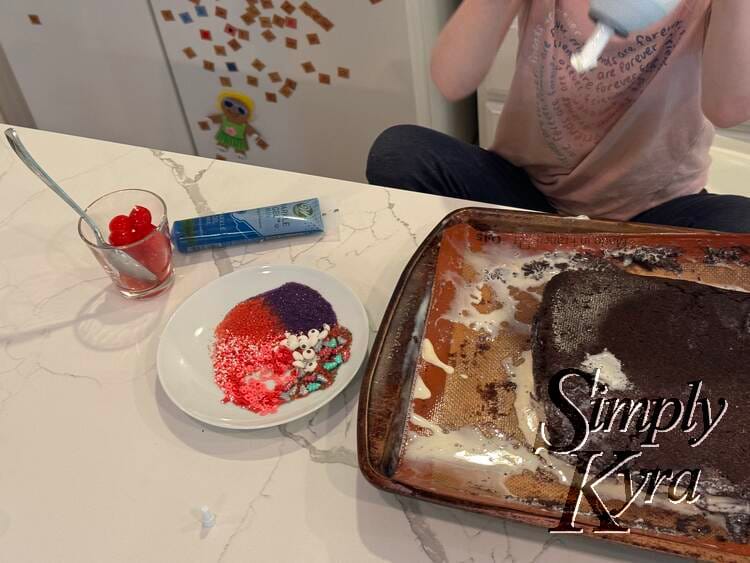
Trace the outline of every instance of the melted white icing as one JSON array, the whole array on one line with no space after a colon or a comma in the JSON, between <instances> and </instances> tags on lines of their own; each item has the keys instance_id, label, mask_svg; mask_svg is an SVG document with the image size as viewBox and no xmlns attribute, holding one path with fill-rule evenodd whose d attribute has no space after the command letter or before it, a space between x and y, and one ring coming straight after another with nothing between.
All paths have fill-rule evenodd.
<instances>
[{"instance_id":1,"label":"melted white icing","mask_svg":"<svg viewBox=\"0 0 750 563\"><path fill-rule=\"evenodd\" d=\"M433 344L428 338L424 338L422 348L422 359L426 362L439 368L446 372L448 375L452 375L456 371L453 367L440 360L435 351Z\"/></svg>"},{"instance_id":2,"label":"melted white icing","mask_svg":"<svg viewBox=\"0 0 750 563\"><path fill-rule=\"evenodd\" d=\"M531 350L522 353L522 361L518 366L514 366L509 363L505 365L506 370L510 375L513 382L516 386L514 406L520 430L523 434L527 446L533 449L536 439L540 416L540 408L533 396L534 387Z\"/></svg>"},{"instance_id":3,"label":"melted white icing","mask_svg":"<svg viewBox=\"0 0 750 563\"><path fill-rule=\"evenodd\" d=\"M596 369L600 369L599 376L599 381L605 384L613 391L625 391L633 388L633 386L622 369L622 365L621 361L605 348L602 352L594 355L586 354L586 359L581 363L581 368L586 371L593 373Z\"/></svg>"},{"instance_id":4,"label":"melted white icing","mask_svg":"<svg viewBox=\"0 0 750 563\"><path fill-rule=\"evenodd\" d=\"M408 459L423 462L439 462L449 465L460 466L467 463L488 468L493 481L507 496L513 496L504 484L506 478L526 471L535 472L541 470L556 477L560 483L569 485L574 471L571 465L544 452L536 455L528 448L506 438L500 432L488 438L474 428L466 427L446 433L437 425L417 415L412 415L412 422L433 432L431 436L423 436L410 431L406 451ZM726 513L739 513L750 510L750 503L722 497L711 497L701 505L710 511ZM659 493L649 505L685 515L703 514L697 505L684 503L676 504L670 502L667 495ZM597 492L603 500L625 500L625 485L613 478L595 486ZM636 506L645 506L649 495L642 493L632 501ZM720 519L708 517L721 526Z\"/></svg>"},{"instance_id":5,"label":"melted white icing","mask_svg":"<svg viewBox=\"0 0 750 563\"><path fill-rule=\"evenodd\" d=\"M482 301L482 296L481 292L478 288L474 287L472 291L470 292L469 297L469 301L471 305L479 305Z\"/></svg>"},{"instance_id":6,"label":"melted white icing","mask_svg":"<svg viewBox=\"0 0 750 563\"><path fill-rule=\"evenodd\" d=\"M414 388L413 399L428 400L433 395L427 386L421 376L417 375L415 384Z\"/></svg>"},{"instance_id":7,"label":"melted white icing","mask_svg":"<svg viewBox=\"0 0 750 563\"><path fill-rule=\"evenodd\" d=\"M487 332L492 337L496 336L500 328L504 326L517 332L528 333L529 325L516 319L517 308L519 304L516 291L524 292L540 301L541 295L528 291L542 285L562 271L553 266L570 258L570 253L535 254L523 253L518 249L508 244L500 244L487 247L483 252L475 253L459 249L464 257L465 263L477 273L478 279L471 284L454 272L445 272L443 281L454 285L456 292L449 309L442 317L470 328ZM498 309L482 314L476 307L481 301L481 290L485 286L492 290ZM536 260L545 260L549 263L547 269L532 275L525 275L521 267Z\"/></svg>"},{"instance_id":8,"label":"melted white icing","mask_svg":"<svg viewBox=\"0 0 750 563\"><path fill-rule=\"evenodd\" d=\"M445 272L443 281L453 284L456 289L454 297L447 312L442 317L446 319L478 330L484 331L494 336L497 332L502 323L506 321L507 311L505 307L488 313L480 313L476 307L481 301L481 285L467 283L462 277L453 272Z\"/></svg>"},{"instance_id":9,"label":"melted white icing","mask_svg":"<svg viewBox=\"0 0 750 563\"><path fill-rule=\"evenodd\" d=\"M415 425L432 431L432 436L439 436L443 434L442 428L437 424L417 414L412 412L410 419L411 422Z\"/></svg>"},{"instance_id":10,"label":"melted white icing","mask_svg":"<svg viewBox=\"0 0 750 563\"><path fill-rule=\"evenodd\" d=\"M568 482L573 469L563 464L549 464L543 459L517 443L506 438L500 433L488 438L474 428L465 427L458 430L449 432L435 432L430 436L422 436L411 432L407 444L406 454L409 459L419 461L438 461L451 465L462 465L466 463L493 468L492 473L493 482L498 485L509 494L504 485L504 479L509 476L519 474L525 470L533 471L544 469L555 474L563 482Z\"/></svg>"},{"instance_id":11,"label":"melted white icing","mask_svg":"<svg viewBox=\"0 0 750 563\"><path fill-rule=\"evenodd\" d=\"M465 462L485 466L504 466L516 469L508 469L503 475L517 474L524 470L536 471L538 469L544 469L556 475L561 482L568 483L574 469L566 463L550 456L534 454L531 449L505 437L502 433L497 432L489 438L473 427L464 427L454 431L446 432L437 425L413 413L411 420L416 425L433 430L431 437L411 433L406 444L409 459L438 459L450 463L460 463Z\"/></svg>"}]
</instances>

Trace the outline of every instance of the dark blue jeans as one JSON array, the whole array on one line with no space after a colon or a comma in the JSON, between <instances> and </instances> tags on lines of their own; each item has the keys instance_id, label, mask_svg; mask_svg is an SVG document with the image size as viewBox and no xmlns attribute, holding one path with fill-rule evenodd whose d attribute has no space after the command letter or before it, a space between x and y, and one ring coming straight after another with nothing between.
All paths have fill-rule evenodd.
<instances>
[{"instance_id":1,"label":"dark blue jeans","mask_svg":"<svg viewBox=\"0 0 750 563\"><path fill-rule=\"evenodd\" d=\"M419 192L460 198L545 212L555 212L543 194L533 186L526 172L494 153L432 130L412 125L400 125L388 129L377 138L370 152L367 165L367 178L371 184L389 187L397 187ZM704 192L674 199L633 217L631 221L730 232L750 232L750 198L733 195L719 195Z\"/></svg>"}]
</instances>

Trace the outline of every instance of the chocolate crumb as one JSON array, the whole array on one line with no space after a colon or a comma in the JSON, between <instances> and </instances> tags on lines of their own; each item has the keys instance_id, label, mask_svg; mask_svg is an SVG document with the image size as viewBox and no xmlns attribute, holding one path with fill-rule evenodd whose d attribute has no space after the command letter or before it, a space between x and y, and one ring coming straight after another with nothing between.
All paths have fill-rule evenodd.
<instances>
[{"instance_id":1,"label":"chocolate crumb","mask_svg":"<svg viewBox=\"0 0 750 563\"><path fill-rule=\"evenodd\" d=\"M738 246L726 248L714 248L708 247L704 249L704 263L711 265L732 263L743 264L743 258L750 260L750 252L746 247Z\"/></svg>"},{"instance_id":2,"label":"chocolate crumb","mask_svg":"<svg viewBox=\"0 0 750 563\"><path fill-rule=\"evenodd\" d=\"M697 518L693 516L684 517L678 518L675 525L676 529L684 534L699 535L706 536L710 531L710 527L700 524L701 519Z\"/></svg>"},{"instance_id":3,"label":"chocolate crumb","mask_svg":"<svg viewBox=\"0 0 750 563\"><path fill-rule=\"evenodd\" d=\"M477 389L482 399L487 402L496 402L498 397L497 383L491 382L482 386L478 386Z\"/></svg>"},{"instance_id":4,"label":"chocolate crumb","mask_svg":"<svg viewBox=\"0 0 750 563\"><path fill-rule=\"evenodd\" d=\"M482 353L489 351L491 347L491 344L489 340L486 336L482 335L476 344L476 348L477 352Z\"/></svg>"},{"instance_id":5,"label":"chocolate crumb","mask_svg":"<svg viewBox=\"0 0 750 563\"><path fill-rule=\"evenodd\" d=\"M747 533L750 529L750 514L732 514L726 516L727 530L731 539L736 543L747 544L750 538L750 534Z\"/></svg>"},{"instance_id":6,"label":"chocolate crumb","mask_svg":"<svg viewBox=\"0 0 750 563\"><path fill-rule=\"evenodd\" d=\"M551 268L551 264L546 260L534 260L523 265L521 269L525 277L530 277L536 280L541 280L544 276L545 272Z\"/></svg>"},{"instance_id":7,"label":"chocolate crumb","mask_svg":"<svg viewBox=\"0 0 750 563\"><path fill-rule=\"evenodd\" d=\"M575 265L577 270L594 271L606 271L615 268L610 262L590 252L577 252L570 258L570 262Z\"/></svg>"},{"instance_id":8,"label":"chocolate crumb","mask_svg":"<svg viewBox=\"0 0 750 563\"><path fill-rule=\"evenodd\" d=\"M504 282L505 281L502 270L503 269L498 268L491 270L485 270L483 277L484 281L494 281L499 280Z\"/></svg>"},{"instance_id":9,"label":"chocolate crumb","mask_svg":"<svg viewBox=\"0 0 750 563\"><path fill-rule=\"evenodd\" d=\"M640 266L649 271L657 269L661 269L675 273L679 273L684 270L677 259L681 256L682 251L676 248L670 247L639 247L637 248L619 250L610 252L609 256L623 263L626 267L634 264Z\"/></svg>"},{"instance_id":10,"label":"chocolate crumb","mask_svg":"<svg viewBox=\"0 0 750 563\"><path fill-rule=\"evenodd\" d=\"M511 381L507 381L500 384L498 384L501 389L508 391L514 391L517 389L517 385L513 382Z\"/></svg>"}]
</instances>

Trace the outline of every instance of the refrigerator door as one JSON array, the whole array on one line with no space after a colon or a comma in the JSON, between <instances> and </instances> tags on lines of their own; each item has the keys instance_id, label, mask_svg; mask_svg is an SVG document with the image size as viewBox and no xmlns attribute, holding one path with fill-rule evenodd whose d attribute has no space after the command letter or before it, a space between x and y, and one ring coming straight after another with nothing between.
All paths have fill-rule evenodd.
<instances>
[{"instance_id":1,"label":"refrigerator door","mask_svg":"<svg viewBox=\"0 0 750 563\"><path fill-rule=\"evenodd\" d=\"M1 45L13 74L37 127L48 130L192 154L194 149L181 109L148 2L102 2L98 0L25 0L21 2L4 2L0 26Z\"/></svg>"},{"instance_id":2,"label":"refrigerator door","mask_svg":"<svg viewBox=\"0 0 750 563\"><path fill-rule=\"evenodd\" d=\"M419 24L420 12L408 7L413 1L263 0L254 3L241 0L205 1L199 5L175 0L152 0L153 9L199 154L265 166L360 181L364 179L366 156L374 138L392 124L420 122L429 126L431 118L429 86L425 86L425 41L431 41L437 23L425 30ZM435 5L454 5L456 1L436 0ZM420 61L413 60L413 53L421 53ZM414 67L418 65L421 75L415 76ZM414 36L415 22L421 36Z\"/></svg>"}]
</instances>

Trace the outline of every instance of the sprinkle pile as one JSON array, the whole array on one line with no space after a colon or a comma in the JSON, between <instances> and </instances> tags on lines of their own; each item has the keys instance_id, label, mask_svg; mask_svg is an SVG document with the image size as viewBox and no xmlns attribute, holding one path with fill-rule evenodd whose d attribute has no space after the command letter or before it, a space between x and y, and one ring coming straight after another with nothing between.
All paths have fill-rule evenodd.
<instances>
[{"instance_id":1,"label":"sprinkle pile","mask_svg":"<svg viewBox=\"0 0 750 563\"><path fill-rule=\"evenodd\" d=\"M215 381L224 393L223 402L228 402L262 415L275 413L280 405L329 387L333 382L339 367L349 360L352 336L348 329L340 325L331 305L314 289L299 283L288 283L236 305L216 328L212 357Z\"/></svg>"}]
</instances>

